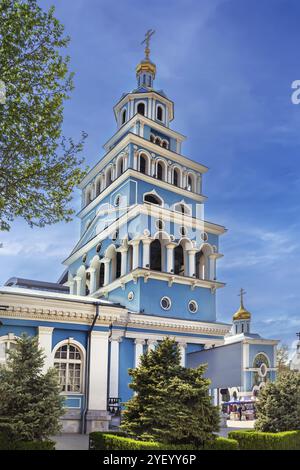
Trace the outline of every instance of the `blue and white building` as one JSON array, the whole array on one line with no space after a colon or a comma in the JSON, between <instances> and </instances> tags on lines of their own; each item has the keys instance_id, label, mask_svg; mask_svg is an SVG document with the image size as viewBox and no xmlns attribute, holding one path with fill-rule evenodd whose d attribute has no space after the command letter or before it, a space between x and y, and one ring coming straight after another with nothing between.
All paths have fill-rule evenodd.
<instances>
[{"instance_id":1,"label":"blue and white building","mask_svg":"<svg viewBox=\"0 0 300 470\"><path fill-rule=\"evenodd\" d=\"M149 48L147 43L145 57L136 68L137 85L133 91L123 94L114 107L114 115L117 127L116 133L104 144L104 156L89 172L80 184L82 195L82 207L78 215L82 227L79 241L63 263L67 269L57 284L13 278L0 289L0 361L5 362L7 351L22 332L38 336L40 345L46 353L45 370L52 365L58 368L67 411L63 419L64 430L76 432L108 428L113 404L130 398L128 369L138 365L142 354L152 349L166 336L175 338L180 348L182 366L193 366L205 361L209 352L209 369L214 377L212 388L228 387L242 396L248 395L268 377L272 379L275 373L276 340L265 340L250 333L250 316L237 315L232 326L218 321L216 313L216 292L225 285L218 277L217 264L222 255L219 245L219 237L227 231L223 226L204 220L204 207L206 199L203 193L202 180L208 168L182 154L183 135L169 127L174 117L174 104L162 90L155 90L156 65L149 60ZM224 371L232 369L233 360L236 374L231 376L230 384L224 377Z\"/></svg>"}]
</instances>

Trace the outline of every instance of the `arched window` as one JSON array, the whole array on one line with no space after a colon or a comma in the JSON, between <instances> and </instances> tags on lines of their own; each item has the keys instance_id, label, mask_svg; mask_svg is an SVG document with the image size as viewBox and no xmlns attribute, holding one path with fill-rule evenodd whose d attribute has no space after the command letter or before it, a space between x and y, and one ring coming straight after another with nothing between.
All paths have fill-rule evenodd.
<instances>
[{"instance_id":1,"label":"arched window","mask_svg":"<svg viewBox=\"0 0 300 470\"><path fill-rule=\"evenodd\" d=\"M180 176L179 174L179 170L175 168L173 174L173 184L178 187L179 185L179 180Z\"/></svg>"},{"instance_id":2,"label":"arched window","mask_svg":"<svg viewBox=\"0 0 300 470\"><path fill-rule=\"evenodd\" d=\"M86 193L86 205L90 204L92 201L92 192L90 188L89 188Z\"/></svg>"},{"instance_id":3,"label":"arched window","mask_svg":"<svg viewBox=\"0 0 300 470\"><path fill-rule=\"evenodd\" d=\"M162 143L162 147L168 149L168 141L167 140L163 140Z\"/></svg>"},{"instance_id":4,"label":"arched window","mask_svg":"<svg viewBox=\"0 0 300 470\"><path fill-rule=\"evenodd\" d=\"M104 263L102 263L100 264L99 281L99 288L102 288L104 283Z\"/></svg>"},{"instance_id":5,"label":"arched window","mask_svg":"<svg viewBox=\"0 0 300 470\"><path fill-rule=\"evenodd\" d=\"M140 169L139 171L144 174L146 174L147 163L146 156L145 156L142 154L139 159L140 165L139 164Z\"/></svg>"},{"instance_id":6,"label":"arched window","mask_svg":"<svg viewBox=\"0 0 300 470\"><path fill-rule=\"evenodd\" d=\"M16 343L15 339L9 339L9 337L4 337L7 339L1 340L0 338L0 365L6 363L8 356L8 351L16 348Z\"/></svg>"},{"instance_id":7,"label":"arched window","mask_svg":"<svg viewBox=\"0 0 300 470\"><path fill-rule=\"evenodd\" d=\"M157 179L162 180L163 180L163 168L162 163L158 162L157 167Z\"/></svg>"},{"instance_id":8,"label":"arched window","mask_svg":"<svg viewBox=\"0 0 300 470\"><path fill-rule=\"evenodd\" d=\"M109 168L106 174L106 186L109 186L112 182L112 168Z\"/></svg>"},{"instance_id":9,"label":"arched window","mask_svg":"<svg viewBox=\"0 0 300 470\"><path fill-rule=\"evenodd\" d=\"M145 104L143 103L139 103L137 107L137 112L142 115L145 115Z\"/></svg>"},{"instance_id":10,"label":"arched window","mask_svg":"<svg viewBox=\"0 0 300 470\"><path fill-rule=\"evenodd\" d=\"M125 108L122 113L122 124L124 124L126 122L127 112Z\"/></svg>"},{"instance_id":11,"label":"arched window","mask_svg":"<svg viewBox=\"0 0 300 470\"><path fill-rule=\"evenodd\" d=\"M184 254L182 245L178 245L174 250L174 274L184 276L185 271L184 266Z\"/></svg>"},{"instance_id":12,"label":"arched window","mask_svg":"<svg viewBox=\"0 0 300 470\"><path fill-rule=\"evenodd\" d=\"M196 277L199 279L206 279L206 258L203 252L201 251L196 253Z\"/></svg>"},{"instance_id":13,"label":"arched window","mask_svg":"<svg viewBox=\"0 0 300 470\"><path fill-rule=\"evenodd\" d=\"M152 241L150 245L150 269L158 271L162 271L161 249L161 244L160 240L156 239L157 240Z\"/></svg>"},{"instance_id":14,"label":"arched window","mask_svg":"<svg viewBox=\"0 0 300 470\"><path fill-rule=\"evenodd\" d=\"M186 204L182 203L178 203L174 206L174 210L178 212L179 212L184 215L185 214L191 214L191 212L189 208Z\"/></svg>"},{"instance_id":15,"label":"arched window","mask_svg":"<svg viewBox=\"0 0 300 470\"><path fill-rule=\"evenodd\" d=\"M116 254L116 279L118 279L121 275L121 254L122 253L118 252Z\"/></svg>"},{"instance_id":16,"label":"arched window","mask_svg":"<svg viewBox=\"0 0 300 470\"><path fill-rule=\"evenodd\" d=\"M128 271L131 272L133 268L133 249L132 245L129 245L128 250Z\"/></svg>"},{"instance_id":17,"label":"arched window","mask_svg":"<svg viewBox=\"0 0 300 470\"><path fill-rule=\"evenodd\" d=\"M148 203L159 205L162 205L162 202L160 198L153 194L146 194L144 197L144 201Z\"/></svg>"},{"instance_id":18,"label":"arched window","mask_svg":"<svg viewBox=\"0 0 300 470\"><path fill-rule=\"evenodd\" d=\"M101 177L99 177L96 183L96 195L97 197L100 193L101 191Z\"/></svg>"},{"instance_id":19,"label":"arched window","mask_svg":"<svg viewBox=\"0 0 300 470\"><path fill-rule=\"evenodd\" d=\"M155 143L155 136L152 134L150 134L150 141L153 143Z\"/></svg>"},{"instance_id":20,"label":"arched window","mask_svg":"<svg viewBox=\"0 0 300 470\"><path fill-rule=\"evenodd\" d=\"M72 344L64 344L63 346L59 347L55 353L54 362L54 366L58 370L59 380L62 392L81 393L82 391L82 377L83 359L82 354L79 348Z\"/></svg>"},{"instance_id":21,"label":"arched window","mask_svg":"<svg viewBox=\"0 0 300 470\"><path fill-rule=\"evenodd\" d=\"M155 140L155 143L160 146L161 144L161 138L157 136Z\"/></svg>"},{"instance_id":22,"label":"arched window","mask_svg":"<svg viewBox=\"0 0 300 470\"><path fill-rule=\"evenodd\" d=\"M253 368L260 368L263 363L264 365L265 363L266 367L269 367L269 363L268 359L266 355L262 353L258 353L260 354L257 354L254 360L253 364Z\"/></svg>"},{"instance_id":23,"label":"arched window","mask_svg":"<svg viewBox=\"0 0 300 470\"><path fill-rule=\"evenodd\" d=\"M157 106L157 109L156 116L159 121L162 121L163 119L163 110L161 106Z\"/></svg>"},{"instance_id":24,"label":"arched window","mask_svg":"<svg viewBox=\"0 0 300 470\"><path fill-rule=\"evenodd\" d=\"M187 178L187 188L185 188L189 191L194 191L194 179L193 175L189 174Z\"/></svg>"}]
</instances>

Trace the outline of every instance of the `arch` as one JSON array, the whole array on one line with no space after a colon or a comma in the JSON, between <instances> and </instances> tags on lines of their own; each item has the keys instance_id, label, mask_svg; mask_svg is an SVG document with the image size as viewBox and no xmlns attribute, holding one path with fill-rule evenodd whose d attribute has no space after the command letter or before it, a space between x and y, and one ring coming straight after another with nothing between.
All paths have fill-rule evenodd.
<instances>
[{"instance_id":1,"label":"arch","mask_svg":"<svg viewBox=\"0 0 300 470\"><path fill-rule=\"evenodd\" d=\"M156 136L155 139L155 144L161 146L162 139L158 136Z\"/></svg>"},{"instance_id":2,"label":"arch","mask_svg":"<svg viewBox=\"0 0 300 470\"><path fill-rule=\"evenodd\" d=\"M99 287L99 283L100 267L100 259L98 255L95 255L91 261L90 264L90 268L91 268L95 269L95 289L96 291Z\"/></svg>"},{"instance_id":3,"label":"arch","mask_svg":"<svg viewBox=\"0 0 300 470\"><path fill-rule=\"evenodd\" d=\"M207 280L209 279L210 272L209 271L209 255L213 253L213 250L211 246L207 243L203 243L200 248L199 252L196 253L196 276L198 279Z\"/></svg>"},{"instance_id":4,"label":"arch","mask_svg":"<svg viewBox=\"0 0 300 470\"><path fill-rule=\"evenodd\" d=\"M139 155L138 170L139 171L144 174L149 174L150 172L150 158L148 154L146 152L142 151Z\"/></svg>"},{"instance_id":5,"label":"arch","mask_svg":"<svg viewBox=\"0 0 300 470\"><path fill-rule=\"evenodd\" d=\"M86 190L85 199L85 204L87 205L91 203L93 199L92 194L92 189L90 185Z\"/></svg>"},{"instance_id":6,"label":"arch","mask_svg":"<svg viewBox=\"0 0 300 470\"><path fill-rule=\"evenodd\" d=\"M82 344L73 339L71 341L68 339L60 342L52 349L52 356L54 367L57 369L62 392L67 393L82 393L84 389L84 374L85 354L85 350Z\"/></svg>"},{"instance_id":7,"label":"arch","mask_svg":"<svg viewBox=\"0 0 300 470\"><path fill-rule=\"evenodd\" d=\"M8 335L1 336L0 339L0 365L4 365L5 364L7 360L8 350L12 349L15 347L16 343L17 335L16 337L13 333L9 333Z\"/></svg>"},{"instance_id":8,"label":"arch","mask_svg":"<svg viewBox=\"0 0 300 470\"><path fill-rule=\"evenodd\" d=\"M112 176L112 169L113 169L112 165L109 165L109 166L106 171L105 174L106 187L108 187L112 182L113 181Z\"/></svg>"},{"instance_id":9,"label":"arch","mask_svg":"<svg viewBox=\"0 0 300 470\"><path fill-rule=\"evenodd\" d=\"M162 252L161 241L158 239L156 239L151 242L150 247L150 269L153 270L158 271L162 271Z\"/></svg>"},{"instance_id":10,"label":"arch","mask_svg":"<svg viewBox=\"0 0 300 470\"><path fill-rule=\"evenodd\" d=\"M156 175L157 179L164 181L166 180L166 162L160 159L156 161Z\"/></svg>"},{"instance_id":11,"label":"arch","mask_svg":"<svg viewBox=\"0 0 300 470\"><path fill-rule=\"evenodd\" d=\"M266 364L267 368L269 368L271 363L269 358L267 354L264 352L260 352L256 354L253 360L253 368L258 368L260 367L262 363Z\"/></svg>"},{"instance_id":12,"label":"arch","mask_svg":"<svg viewBox=\"0 0 300 470\"><path fill-rule=\"evenodd\" d=\"M150 142L155 143L155 135L151 133L150 136Z\"/></svg>"},{"instance_id":13,"label":"arch","mask_svg":"<svg viewBox=\"0 0 300 470\"><path fill-rule=\"evenodd\" d=\"M187 178L187 186L186 188L188 191L195 192L195 175L191 173L188 173Z\"/></svg>"},{"instance_id":14,"label":"arch","mask_svg":"<svg viewBox=\"0 0 300 470\"><path fill-rule=\"evenodd\" d=\"M101 185L102 175L100 174L97 178L95 182L96 192L96 198L101 192Z\"/></svg>"},{"instance_id":15,"label":"arch","mask_svg":"<svg viewBox=\"0 0 300 470\"><path fill-rule=\"evenodd\" d=\"M181 171L179 167L173 167L173 183L175 186L180 187L181 185Z\"/></svg>"},{"instance_id":16,"label":"arch","mask_svg":"<svg viewBox=\"0 0 300 470\"><path fill-rule=\"evenodd\" d=\"M161 105L157 105L156 110L156 119L162 122L163 121L164 111L162 106Z\"/></svg>"},{"instance_id":17,"label":"arch","mask_svg":"<svg viewBox=\"0 0 300 470\"><path fill-rule=\"evenodd\" d=\"M107 258L111 260L110 263L110 282L112 282L116 279L117 273L117 255L116 248L114 244L111 244L107 249L105 253L105 258Z\"/></svg>"},{"instance_id":18,"label":"arch","mask_svg":"<svg viewBox=\"0 0 300 470\"><path fill-rule=\"evenodd\" d=\"M143 197L144 202L161 206L163 206L163 200L155 191L151 191L153 192L145 193Z\"/></svg>"},{"instance_id":19,"label":"arch","mask_svg":"<svg viewBox=\"0 0 300 470\"><path fill-rule=\"evenodd\" d=\"M137 113L143 115L145 115L145 108L146 110L145 103L143 102L139 102L137 105Z\"/></svg>"},{"instance_id":20,"label":"arch","mask_svg":"<svg viewBox=\"0 0 300 470\"><path fill-rule=\"evenodd\" d=\"M162 142L162 144L161 144L163 148L168 149L169 147L169 142L165 139L163 139Z\"/></svg>"},{"instance_id":21,"label":"arch","mask_svg":"<svg viewBox=\"0 0 300 470\"><path fill-rule=\"evenodd\" d=\"M127 262L128 264L128 272L131 272L133 269L133 247L132 245L128 245L128 250L127 254L128 258Z\"/></svg>"},{"instance_id":22,"label":"arch","mask_svg":"<svg viewBox=\"0 0 300 470\"><path fill-rule=\"evenodd\" d=\"M121 176L125 170L125 158L123 154L122 154L118 156L116 163L116 169L117 177Z\"/></svg>"},{"instance_id":23,"label":"arch","mask_svg":"<svg viewBox=\"0 0 300 470\"><path fill-rule=\"evenodd\" d=\"M184 253L183 249L182 244L180 244L176 246L174 250L174 274L183 276L185 272Z\"/></svg>"},{"instance_id":24,"label":"arch","mask_svg":"<svg viewBox=\"0 0 300 470\"><path fill-rule=\"evenodd\" d=\"M100 262L99 277L99 288L102 288L104 284L104 276L105 270L104 263L102 262Z\"/></svg>"},{"instance_id":25,"label":"arch","mask_svg":"<svg viewBox=\"0 0 300 470\"><path fill-rule=\"evenodd\" d=\"M183 201L180 202L175 204L174 207L174 211L178 212L184 215L191 215L191 210L189 206Z\"/></svg>"},{"instance_id":26,"label":"arch","mask_svg":"<svg viewBox=\"0 0 300 470\"><path fill-rule=\"evenodd\" d=\"M127 110L125 107L122 111L121 118L121 125L125 124L127 119Z\"/></svg>"}]
</instances>

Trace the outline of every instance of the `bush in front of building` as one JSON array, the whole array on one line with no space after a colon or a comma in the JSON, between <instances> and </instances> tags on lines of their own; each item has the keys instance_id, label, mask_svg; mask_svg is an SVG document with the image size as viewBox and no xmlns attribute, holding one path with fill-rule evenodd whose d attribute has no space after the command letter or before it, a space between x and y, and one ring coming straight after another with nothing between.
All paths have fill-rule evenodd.
<instances>
[{"instance_id":1,"label":"bush in front of building","mask_svg":"<svg viewBox=\"0 0 300 470\"><path fill-rule=\"evenodd\" d=\"M295 371L287 371L279 374L275 382L268 382L264 388L260 391L259 399L256 404L257 418L255 425L255 430L266 432L275 432L275 433L292 430L300 430L300 373Z\"/></svg>"},{"instance_id":2,"label":"bush in front of building","mask_svg":"<svg viewBox=\"0 0 300 470\"><path fill-rule=\"evenodd\" d=\"M194 369L182 367L180 363L180 352L177 344L173 339L167 338L160 343L156 349L142 356L140 366L134 369L129 369L129 375L133 378L129 387L137 393L126 403L121 428L131 436L171 445L192 445L199 448L214 441L215 437L214 433L219 430L219 409L212 404L208 391L210 381L203 377L206 366L202 365Z\"/></svg>"},{"instance_id":3,"label":"bush in front of building","mask_svg":"<svg viewBox=\"0 0 300 470\"><path fill-rule=\"evenodd\" d=\"M201 448L198 448L190 444L175 445L171 444L164 444L152 441L142 441L126 437L117 433L112 433L94 432L89 435L90 440L89 449L92 450L238 450L238 442L233 439L218 437L212 442Z\"/></svg>"},{"instance_id":4,"label":"bush in front of building","mask_svg":"<svg viewBox=\"0 0 300 470\"><path fill-rule=\"evenodd\" d=\"M238 443L240 450L300 450L300 431L290 431L275 433L264 432L254 431L232 431L228 433L229 438L236 440Z\"/></svg>"},{"instance_id":5,"label":"bush in front of building","mask_svg":"<svg viewBox=\"0 0 300 470\"><path fill-rule=\"evenodd\" d=\"M55 450L55 442L50 440L38 441L13 441L9 439L5 433L0 433L0 450L26 450L30 451L35 450L45 450L49 451L51 450Z\"/></svg>"},{"instance_id":6,"label":"bush in front of building","mask_svg":"<svg viewBox=\"0 0 300 470\"><path fill-rule=\"evenodd\" d=\"M59 419L64 412L63 405L63 397L61 397L57 373L53 367L43 374L44 355L38 345L38 338L23 335L16 340L15 348L9 350L8 358L5 366L0 367L0 432L14 445L18 442L32 442L40 441L42 447L49 437L58 433L60 429ZM27 444L32 446L37 444Z\"/></svg>"}]
</instances>

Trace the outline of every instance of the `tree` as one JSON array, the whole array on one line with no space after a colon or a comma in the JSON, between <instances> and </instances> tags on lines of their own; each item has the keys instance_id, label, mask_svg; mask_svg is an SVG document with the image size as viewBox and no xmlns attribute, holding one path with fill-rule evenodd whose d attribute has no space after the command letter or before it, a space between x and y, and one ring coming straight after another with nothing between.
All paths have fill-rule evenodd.
<instances>
[{"instance_id":1,"label":"tree","mask_svg":"<svg viewBox=\"0 0 300 470\"><path fill-rule=\"evenodd\" d=\"M268 382L264 388L260 391L259 398L257 402L257 420L255 424L255 428L260 431L267 432L277 432L293 430L300 430L300 376L299 372L288 371L280 373L275 382Z\"/></svg>"},{"instance_id":2,"label":"tree","mask_svg":"<svg viewBox=\"0 0 300 470\"><path fill-rule=\"evenodd\" d=\"M289 368L288 364L289 362L289 349L287 345L285 344L281 344L281 345L277 347L277 355L276 357L277 361L278 373L280 373L288 370Z\"/></svg>"},{"instance_id":3,"label":"tree","mask_svg":"<svg viewBox=\"0 0 300 470\"><path fill-rule=\"evenodd\" d=\"M62 135L62 127L64 103L73 87L73 74L68 71L69 57L62 55L62 51L68 44L69 38L64 36L64 26L54 17L54 7L45 12L37 4L37 0L0 0L0 79L1 83L0 120L0 230L9 230L11 222L17 217L23 217L30 226L43 226L63 220L70 221L73 211L68 205L71 199L72 190L82 178L84 173L78 166L83 162L77 155L82 149L86 134L82 134L80 140L76 143Z\"/></svg>"},{"instance_id":4,"label":"tree","mask_svg":"<svg viewBox=\"0 0 300 470\"><path fill-rule=\"evenodd\" d=\"M8 350L8 358L5 366L0 367L0 431L4 432L12 441L24 441L41 440L55 434L60 430L59 419L63 413L63 399L60 395L60 389L57 372L54 368L50 368L45 374L41 373L44 360L44 353L39 349L37 337L29 337L23 334L16 342L16 348Z\"/></svg>"},{"instance_id":5,"label":"tree","mask_svg":"<svg viewBox=\"0 0 300 470\"><path fill-rule=\"evenodd\" d=\"M140 366L135 369L129 369L129 375L133 378L130 386L136 393L126 404L121 428L130 434L145 439L155 439L159 442L174 444L191 444L199 446L214 439L214 432L218 431L219 423L219 409L213 406L208 392L209 380L202 377L206 366L201 366L196 369L183 368L180 364L180 353L175 341L168 338L159 344L156 349L142 356Z\"/></svg>"}]
</instances>

